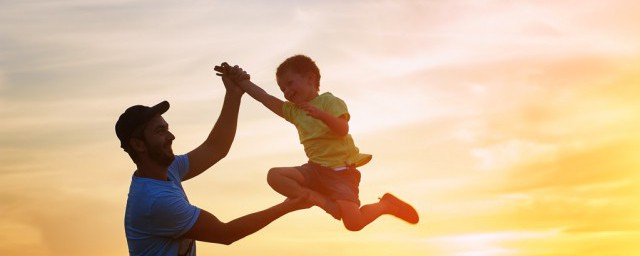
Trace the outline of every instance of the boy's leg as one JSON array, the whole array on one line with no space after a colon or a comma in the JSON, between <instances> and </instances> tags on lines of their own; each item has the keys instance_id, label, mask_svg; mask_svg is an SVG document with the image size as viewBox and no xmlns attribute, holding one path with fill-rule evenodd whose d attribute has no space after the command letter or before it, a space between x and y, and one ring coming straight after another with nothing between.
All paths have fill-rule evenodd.
<instances>
[{"instance_id":1,"label":"boy's leg","mask_svg":"<svg viewBox=\"0 0 640 256\"><path fill-rule=\"evenodd\" d=\"M309 193L309 201L315 205L318 206L330 214L336 219L340 219L340 213L336 204L332 201L322 194L303 185L306 184L305 176L301 173L299 169L295 167L277 167L269 170L267 177L268 184L277 192L289 198L297 198L305 193Z\"/></svg>"},{"instance_id":2,"label":"boy's leg","mask_svg":"<svg viewBox=\"0 0 640 256\"><path fill-rule=\"evenodd\" d=\"M342 217L343 223L346 228L351 231L358 231L360 230L379 217L384 214L389 214L389 208L386 204L380 203L381 202L365 205L360 207L354 202L349 201L345 200L338 200L337 203L342 213Z\"/></svg>"},{"instance_id":3,"label":"boy's leg","mask_svg":"<svg viewBox=\"0 0 640 256\"><path fill-rule=\"evenodd\" d=\"M403 220L409 222L407 223L415 224L419 222L419 216L417 212L414 207L389 193L385 193L380 199L380 203L388 206L389 210L389 214L393 215Z\"/></svg>"},{"instance_id":4,"label":"boy's leg","mask_svg":"<svg viewBox=\"0 0 640 256\"><path fill-rule=\"evenodd\" d=\"M380 216L384 214L389 214L397 217L412 224L418 223L419 219L417 211L409 204L388 193L386 193L380 200L378 203L368 204L359 208L357 203L345 200L338 200L337 203L340 209L344 226L351 231L359 231Z\"/></svg>"},{"instance_id":5,"label":"boy's leg","mask_svg":"<svg viewBox=\"0 0 640 256\"><path fill-rule=\"evenodd\" d=\"M277 192L287 197L291 198L295 198L301 195L303 188L301 184L305 184L305 179L303 175L294 167L276 167L270 169L267 176L267 181L270 186Z\"/></svg>"}]
</instances>

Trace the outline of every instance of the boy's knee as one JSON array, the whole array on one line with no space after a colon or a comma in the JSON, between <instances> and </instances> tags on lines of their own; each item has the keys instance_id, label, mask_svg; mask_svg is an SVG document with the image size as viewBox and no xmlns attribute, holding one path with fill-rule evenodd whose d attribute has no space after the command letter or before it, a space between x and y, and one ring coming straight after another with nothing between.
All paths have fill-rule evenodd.
<instances>
[{"instance_id":1,"label":"boy's knee","mask_svg":"<svg viewBox=\"0 0 640 256\"><path fill-rule=\"evenodd\" d=\"M343 223L346 229L353 232L362 230L364 227L365 226L356 221L347 221L343 219Z\"/></svg>"},{"instance_id":2,"label":"boy's knee","mask_svg":"<svg viewBox=\"0 0 640 256\"><path fill-rule=\"evenodd\" d=\"M343 224L347 230L352 231L359 231L363 229L365 225L359 219L351 218L344 218L345 216L343 215L343 220L342 218Z\"/></svg>"},{"instance_id":3,"label":"boy's knee","mask_svg":"<svg viewBox=\"0 0 640 256\"><path fill-rule=\"evenodd\" d=\"M274 168L269 169L268 174L268 176L276 175L281 172L281 168L274 167Z\"/></svg>"},{"instance_id":4,"label":"boy's knee","mask_svg":"<svg viewBox=\"0 0 640 256\"><path fill-rule=\"evenodd\" d=\"M283 173L283 170L280 168L275 167L277 168L271 168L268 172L267 177L267 181L270 185L277 180L282 177Z\"/></svg>"}]
</instances>

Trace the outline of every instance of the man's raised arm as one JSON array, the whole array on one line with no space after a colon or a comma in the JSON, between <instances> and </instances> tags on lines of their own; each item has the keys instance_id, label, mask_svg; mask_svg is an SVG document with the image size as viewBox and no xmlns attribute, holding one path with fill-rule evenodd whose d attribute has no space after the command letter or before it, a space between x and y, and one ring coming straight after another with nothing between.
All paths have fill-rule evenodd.
<instances>
[{"instance_id":1,"label":"man's raised arm","mask_svg":"<svg viewBox=\"0 0 640 256\"><path fill-rule=\"evenodd\" d=\"M226 89L226 92L221 112L219 117L207 138L200 146L188 153L189 161L189 170L185 177L182 178L183 182L200 174L225 157L228 153L236 134L238 115L241 99L244 93L232 80L223 75L222 80Z\"/></svg>"}]
</instances>

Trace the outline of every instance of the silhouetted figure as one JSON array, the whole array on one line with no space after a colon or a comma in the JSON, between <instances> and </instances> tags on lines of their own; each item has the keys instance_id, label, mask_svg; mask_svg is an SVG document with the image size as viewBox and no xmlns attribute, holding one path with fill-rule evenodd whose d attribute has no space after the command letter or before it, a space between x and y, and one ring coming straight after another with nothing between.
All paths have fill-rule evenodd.
<instances>
[{"instance_id":1,"label":"silhouetted figure","mask_svg":"<svg viewBox=\"0 0 640 256\"><path fill-rule=\"evenodd\" d=\"M297 127L299 137L309 161L301 166L291 167L276 167L268 170L268 183L276 191L289 198L296 198L308 193L310 203L320 207L337 219L342 219L344 225L348 230L355 231L360 230L383 214L390 214L413 224L420 221L416 210L410 205L388 193L384 194L378 202L360 207L359 192L360 173L356 168L366 164L371 160L372 155L360 153L348 131L350 116L345 102L328 92L319 95L320 73L314 61L305 55L296 55L285 60L277 69L276 76L279 87L287 101L283 101L271 95L250 81L248 75L238 66L230 67L225 63L215 69L223 74L234 73L230 77L247 93L274 113Z\"/></svg>"},{"instance_id":2,"label":"silhouetted figure","mask_svg":"<svg viewBox=\"0 0 640 256\"><path fill-rule=\"evenodd\" d=\"M169 108L169 104L166 100L152 107L138 105L128 108L119 118L115 126L116 133L122 147L130 156L137 168L133 174L128 197L125 216L125 231L130 255L196 255L195 240L215 243L230 244L261 229L276 219L292 211L310 207L304 194L296 199L289 199L270 208L241 217L227 223L222 222L210 213L189 203L181 183L202 173L227 155L235 136L240 100L244 92L227 77L223 77L226 93L221 113L213 128L205 141L187 154L175 156L171 146L175 137L169 130L169 125L162 116Z\"/></svg>"}]
</instances>

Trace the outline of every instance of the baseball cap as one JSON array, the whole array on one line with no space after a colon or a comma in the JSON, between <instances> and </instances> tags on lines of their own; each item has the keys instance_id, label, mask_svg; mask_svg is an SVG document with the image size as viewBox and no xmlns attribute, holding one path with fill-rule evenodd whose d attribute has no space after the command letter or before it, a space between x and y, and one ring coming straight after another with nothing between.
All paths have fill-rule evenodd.
<instances>
[{"instance_id":1,"label":"baseball cap","mask_svg":"<svg viewBox=\"0 0 640 256\"><path fill-rule=\"evenodd\" d=\"M116 135L119 139L121 144L121 148L127 149L129 145L128 144L135 130L145 124L149 121L156 115L161 115L169 109L170 105L167 101L162 101L156 105L151 107L141 105L137 105L129 107L123 114L121 114L115 126Z\"/></svg>"}]
</instances>

